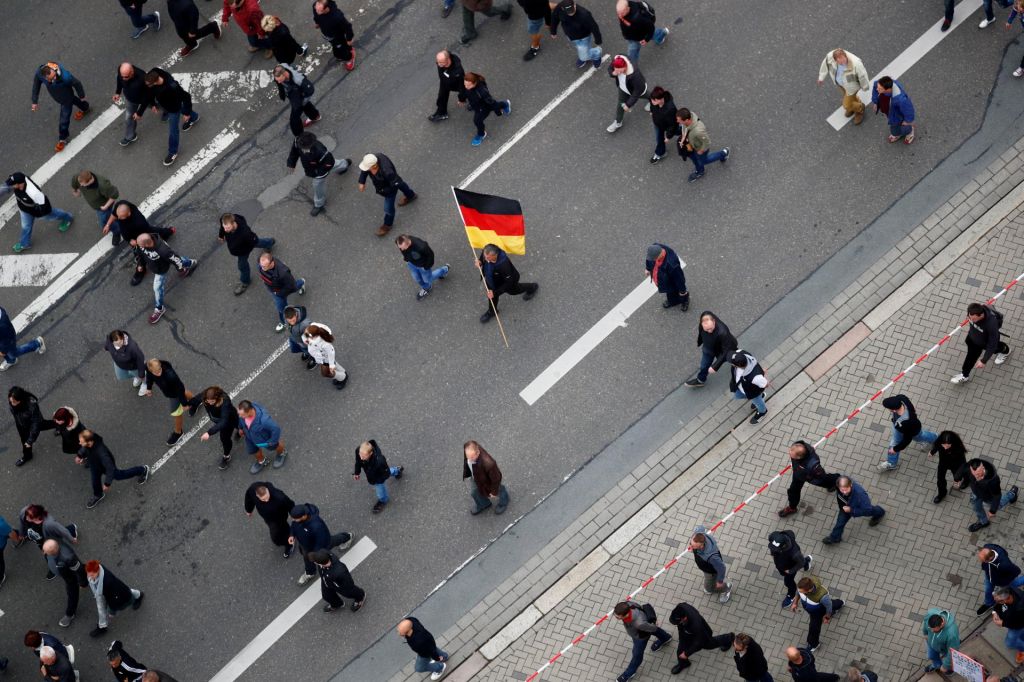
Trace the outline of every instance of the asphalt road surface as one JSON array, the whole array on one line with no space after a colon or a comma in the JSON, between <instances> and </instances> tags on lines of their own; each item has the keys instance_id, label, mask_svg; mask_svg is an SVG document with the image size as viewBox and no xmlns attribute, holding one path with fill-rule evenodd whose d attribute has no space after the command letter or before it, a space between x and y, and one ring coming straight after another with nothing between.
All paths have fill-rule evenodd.
<instances>
[{"instance_id":1,"label":"asphalt road surface","mask_svg":"<svg viewBox=\"0 0 1024 682\"><path fill-rule=\"evenodd\" d=\"M525 18L517 7L511 22L479 21L480 38L459 51L467 68L486 75L493 95L513 100L512 117L488 119L488 141L473 149L471 116L452 105L450 121L429 124L436 84L432 53L458 44L460 15L440 18L440 1L341 4L356 25L358 68L351 73L323 58L313 73L323 120L312 131L329 138L340 158L383 150L421 199L398 213L395 229L427 238L453 273L422 303L392 241L372 235L383 214L379 196L357 193L355 172L331 180L326 214L309 217L310 187L287 170L287 114L269 87L242 101L197 103L203 120L183 137L178 167L232 124L240 139L151 217L178 228L174 249L203 263L193 277L170 285L165 320L150 327L151 280L131 289L125 261L112 253L24 334L46 336L50 353L26 358L0 378L0 389L19 384L39 396L45 413L69 404L109 443L122 466L159 461L170 426L163 399L139 399L128 385L115 383L102 341L111 328L128 329L148 356L170 359L191 390L250 381L240 396L264 404L284 427L288 466L265 474L297 501L317 503L331 528L369 537L378 547L353 573L370 598L360 614L309 612L240 678L247 679L382 679L411 655L392 630L394 623L515 518L530 513L422 606L430 628L439 633L699 409L703 394L678 390L698 360L694 331L700 309L715 309L753 353L763 355L982 167L1021 138L1019 82L1009 76L1021 54L1017 31L977 30L976 16L951 33L901 78L918 109L918 140L912 147L886 144L884 120L869 115L862 126L835 131L824 121L840 103L834 89L814 87L824 52L840 45L863 57L872 76L938 20L939 14L873 4L775 2L770 10L724 3L657 3L658 16L673 29L666 45L645 47L640 64L651 86L660 83L705 120L715 148L728 145L733 156L694 185L684 182L691 168L673 156L651 167L652 127L639 107L613 137L604 131L614 114L615 87L602 70L584 83L472 183L470 189L519 198L526 214L527 256L514 258L525 280L542 284L534 301L504 300L501 309L512 349L505 350L495 326L478 324L485 305L450 190L579 77L569 45L546 38L539 58L524 64ZM148 595L142 610L119 616L110 631L139 659L185 680L208 680L299 595L300 560L283 560L259 522L242 514L242 494L252 480L242 451L229 471L218 472L219 444L191 439L142 487L120 481L99 507L87 511L88 479L44 433L32 464L17 470L18 436L9 418L0 425L1 513L11 521L24 503L39 502L82 528L81 558L98 558ZM97 113L108 106L117 64L126 59L145 67L163 62L179 45L170 25L131 41L127 18L114 1L84 4L58 0L47 4L9 3L0 7L6 37L0 115L2 172L35 171L52 157L57 109L44 93L39 113L28 111L32 69L56 58L82 79ZM258 281L241 297L232 296L236 263L216 241L217 216L227 209L243 212L260 235L278 238L277 255L310 284L301 304L335 331L340 361L352 374L346 390L337 392L288 353L265 364L282 342L271 301ZM108 176L137 204L155 192L175 170L162 167L166 129L149 113L136 146L119 148L120 123L109 126L43 188L78 220L64 236L44 222L36 227L31 254L84 253L100 239L92 212L69 192L70 175L85 167ZM76 645L84 680L107 676L103 642L89 640L94 611L86 593L72 628L62 631L63 586L43 581L44 567L32 546L7 550L8 579L0 594L0 655L11 656L16 679L35 673L19 639L28 627L56 632ZM517 394L641 281L645 246L654 240L670 243L682 254L693 299L690 312L664 311L654 298L531 407ZM471 518L461 472L461 444L470 437L480 440L500 463L514 500L507 515ZM350 477L354 447L371 436L407 475L391 486L392 502L382 515L371 515L372 491ZM210 39L171 72L246 71L269 68L231 23L221 41ZM321 45L305 5L267 0L263 9L281 16L300 40ZM0 288L0 303L14 316L44 291L42 286ZM608 0L592 4L611 50L624 50ZM7 255L19 231L16 216L0 227L0 253ZM726 390L718 378L703 391Z\"/></svg>"}]
</instances>

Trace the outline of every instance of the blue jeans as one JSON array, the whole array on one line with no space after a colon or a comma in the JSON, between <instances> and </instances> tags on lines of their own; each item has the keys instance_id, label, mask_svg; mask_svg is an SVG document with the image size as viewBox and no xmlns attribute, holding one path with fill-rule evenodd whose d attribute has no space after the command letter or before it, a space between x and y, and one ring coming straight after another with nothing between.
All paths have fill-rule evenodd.
<instances>
[{"instance_id":1,"label":"blue jeans","mask_svg":"<svg viewBox=\"0 0 1024 682\"><path fill-rule=\"evenodd\" d=\"M480 494L476 486L471 479L470 488L471 495L476 505L477 509L485 509L490 506L491 502L487 496ZM502 483L499 488L498 502L498 506L503 507L507 506L509 501L509 495L505 486Z\"/></svg>"},{"instance_id":2,"label":"blue jeans","mask_svg":"<svg viewBox=\"0 0 1024 682\"><path fill-rule=\"evenodd\" d=\"M90 107L88 102L80 99L76 96L73 96L72 103L65 105L61 105L59 120L59 140L64 141L68 140L70 136L69 130L73 107L77 107L83 112L88 111Z\"/></svg>"},{"instance_id":3,"label":"blue jeans","mask_svg":"<svg viewBox=\"0 0 1024 682\"><path fill-rule=\"evenodd\" d=\"M913 130L912 126L908 125L904 125L890 124L890 134L899 137L903 137L910 134Z\"/></svg>"},{"instance_id":4,"label":"blue jeans","mask_svg":"<svg viewBox=\"0 0 1024 682\"><path fill-rule=\"evenodd\" d=\"M384 196L385 209L384 224L388 226L393 225L396 212L396 207L397 191ZM397 190L401 191L406 198L410 198L416 194L405 181L400 181L397 185Z\"/></svg>"},{"instance_id":5,"label":"blue jeans","mask_svg":"<svg viewBox=\"0 0 1024 682\"><path fill-rule=\"evenodd\" d=\"M927 656L932 665L936 667L942 667L943 663L942 656L939 652L933 649L933 648L926 644Z\"/></svg>"},{"instance_id":6,"label":"blue jeans","mask_svg":"<svg viewBox=\"0 0 1024 682\"><path fill-rule=\"evenodd\" d=\"M760 414L768 412L764 398L764 394L763 393L758 396L750 400ZM748 399L742 390L737 389L734 394L734 399L744 400Z\"/></svg>"},{"instance_id":7,"label":"blue jeans","mask_svg":"<svg viewBox=\"0 0 1024 682\"><path fill-rule=\"evenodd\" d=\"M571 41L576 48L579 61L599 60L602 56L602 50L600 46L593 46L593 36L591 35L581 39Z\"/></svg>"},{"instance_id":8,"label":"blue jeans","mask_svg":"<svg viewBox=\"0 0 1024 682\"><path fill-rule=\"evenodd\" d=\"M241 283L247 285L251 284L251 272L248 259L250 254L242 256L237 256L237 262ZM256 248L267 249L273 246L277 241L272 238L258 238L256 244Z\"/></svg>"},{"instance_id":9,"label":"blue jeans","mask_svg":"<svg viewBox=\"0 0 1024 682\"><path fill-rule=\"evenodd\" d=\"M429 291L432 287L433 282L448 274L449 269L446 265L439 268L429 269L419 267L407 262L408 269L409 269L415 282L423 289Z\"/></svg>"},{"instance_id":10,"label":"blue jeans","mask_svg":"<svg viewBox=\"0 0 1024 682\"><path fill-rule=\"evenodd\" d=\"M126 470L117 469L115 465L115 470L112 476L113 480L123 480L131 478L136 478L145 474L145 467L141 466L132 467ZM93 494L98 497L103 495L102 483L103 473L99 466L90 467L91 479Z\"/></svg>"},{"instance_id":11,"label":"blue jeans","mask_svg":"<svg viewBox=\"0 0 1024 682\"><path fill-rule=\"evenodd\" d=\"M98 220L99 225L101 229L106 225L107 221L111 215L112 211L112 207L107 209L94 209Z\"/></svg>"},{"instance_id":12,"label":"blue jeans","mask_svg":"<svg viewBox=\"0 0 1024 682\"><path fill-rule=\"evenodd\" d=\"M390 498L387 491L386 482L373 484L378 501L384 504L388 503ZM398 467L390 467L389 472L392 477L396 476L400 473Z\"/></svg>"},{"instance_id":13,"label":"blue jeans","mask_svg":"<svg viewBox=\"0 0 1024 682\"><path fill-rule=\"evenodd\" d=\"M704 346L702 346L702 354L699 371L697 376L698 380L703 382L707 381L709 374L709 370L713 364L715 357L712 351Z\"/></svg>"},{"instance_id":14,"label":"blue jeans","mask_svg":"<svg viewBox=\"0 0 1024 682\"><path fill-rule=\"evenodd\" d=\"M628 40L627 43L628 44L627 57L634 66L638 65L641 46L639 41ZM663 44L669 32L664 28L656 28L653 37L653 42L658 45Z\"/></svg>"},{"instance_id":15,"label":"blue jeans","mask_svg":"<svg viewBox=\"0 0 1024 682\"><path fill-rule=\"evenodd\" d=\"M21 223L22 227L19 243L22 247L27 248L31 245L31 238L33 226L35 220L61 221L72 221L74 216L58 208L53 208L49 214L38 218L20 210Z\"/></svg>"},{"instance_id":16,"label":"blue jeans","mask_svg":"<svg viewBox=\"0 0 1024 682\"><path fill-rule=\"evenodd\" d=\"M302 353L306 352L307 348L300 343L296 342L290 335L288 339L289 348L291 353Z\"/></svg>"},{"instance_id":17,"label":"blue jeans","mask_svg":"<svg viewBox=\"0 0 1024 682\"><path fill-rule=\"evenodd\" d=\"M141 5L137 7L126 7L125 10L131 20L132 24L137 30L151 24L155 25L158 22L155 14L150 14L142 15Z\"/></svg>"},{"instance_id":18,"label":"blue jeans","mask_svg":"<svg viewBox=\"0 0 1024 682\"><path fill-rule=\"evenodd\" d=\"M287 296L281 296L271 292L271 295L278 313L279 319L281 323L285 322L283 313L285 308L287 307ZM297 289L301 289L305 286L305 281L302 277L296 280Z\"/></svg>"},{"instance_id":19,"label":"blue jeans","mask_svg":"<svg viewBox=\"0 0 1024 682\"><path fill-rule=\"evenodd\" d=\"M4 357L8 364L14 364L19 356L36 351L41 346L37 339L33 340L20 346L14 344L0 348L0 352Z\"/></svg>"},{"instance_id":20,"label":"blue jeans","mask_svg":"<svg viewBox=\"0 0 1024 682\"><path fill-rule=\"evenodd\" d=\"M712 152L705 151L700 153L696 152L689 153L694 165L696 174L701 175L705 172L705 165L722 160L726 157L723 150Z\"/></svg>"},{"instance_id":21,"label":"blue jeans","mask_svg":"<svg viewBox=\"0 0 1024 682\"><path fill-rule=\"evenodd\" d=\"M246 34L246 39L250 46L266 50L267 49L271 49L272 45L269 37L259 38L258 37Z\"/></svg>"},{"instance_id":22,"label":"blue jeans","mask_svg":"<svg viewBox=\"0 0 1024 682\"><path fill-rule=\"evenodd\" d=\"M545 24L545 20L543 18L537 19L528 19L527 26L527 33L532 36L533 35L541 34L541 30Z\"/></svg>"},{"instance_id":23,"label":"blue jeans","mask_svg":"<svg viewBox=\"0 0 1024 682\"><path fill-rule=\"evenodd\" d=\"M994 19L993 4L992 0L982 0L985 16L988 21L992 21ZM996 0L1001 7L1006 8L1012 6L1012 0Z\"/></svg>"},{"instance_id":24,"label":"blue jeans","mask_svg":"<svg viewBox=\"0 0 1024 682\"><path fill-rule=\"evenodd\" d=\"M167 113L167 120L169 131L168 153L171 155L177 154L179 147L181 117L186 114L190 116L190 121L194 122L199 120L199 115L192 110L175 113Z\"/></svg>"},{"instance_id":25,"label":"blue jeans","mask_svg":"<svg viewBox=\"0 0 1024 682\"><path fill-rule=\"evenodd\" d=\"M850 519L854 517L854 514L849 514L841 510L839 510L835 525L829 536L830 539L836 542L841 540L845 527ZM874 504L866 514L856 514L856 516L867 516L873 518L885 516L885 510Z\"/></svg>"},{"instance_id":26,"label":"blue jeans","mask_svg":"<svg viewBox=\"0 0 1024 682\"><path fill-rule=\"evenodd\" d=\"M443 669L443 663L439 661L429 659L422 656L417 656L415 663L415 671L419 673L428 672L434 673L439 672ZM435 656L447 659L448 653L436 647Z\"/></svg>"},{"instance_id":27,"label":"blue jeans","mask_svg":"<svg viewBox=\"0 0 1024 682\"><path fill-rule=\"evenodd\" d=\"M1024 651L1024 628L1018 629L1008 629L1005 639L1005 644L1008 648L1017 650L1018 651Z\"/></svg>"},{"instance_id":28,"label":"blue jeans","mask_svg":"<svg viewBox=\"0 0 1024 682\"><path fill-rule=\"evenodd\" d=\"M170 272L161 274L154 273L154 279L153 288L155 299L155 308L162 309L163 305L165 290L165 280ZM193 263L191 259L184 257L180 257L185 268L191 267Z\"/></svg>"},{"instance_id":29,"label":"blue jeans","mask_svg":"<svg viewBox=\"0 0 1024 682\"><path fill-rule=\"evenodd\" d=\"M455 0L444 0L443 2L443 6L445 9L449 9L455 6ZM417 670L419 671L417 672L423 672L421 671Z\"/></svg>"},{"instance_id":30,"label":"blue jeans","mask_svg":"<svg viewBox=\"0 0 1024 682\"><path fill-rule=\"evenodd\" d=\"M632 639L632 655L628 665L622 676L627 678L634 675L642 663L647 646L651 640L649 639ZM671 639L670 635L659 627L654 633L654 637L663 644Z\"/></svg>"},{"instance_id":31,"label":"blue jeans","mask_svg":"<svg viewBox=\"0 0 1024 682\"><path fill-rule=\"evenodd\" d=\"M987 516L983 501L972 493L971 498L971 504L979 523L986 524L990 522ZM1007 491L1002 494L998 507L995 511L1002 509L1015 500L1014 497L1010 491Z\"/></svg>"},{"instance_id":32,"label":"blue jeans","mask_svg":"<svg viewBox=\"0 0 1024 682\"><path fill-rule=\"evenodd\" d=\"M922 431L912 439L914 442L925 443L934 443L939 434L922 429ZM896 431L895 424L892 428L892 433L889 446L891 448L901 440L901 435ZM887 463L894 465L898 464L900 453L890 453L886 450Z\"/></svg>"},{"instance_id":33,"label":"blue jeans","mask_svg":"<svg viewBox=\"0 0 1024 682\"><path fill-rule=\"evenodd\" d=\"M985 605L990 606L994 605L994 601L992 593L994 587L986 575L985 580L984 601ZM1010 587L1021 587L1024 583L1024 574L1021 574L1009 584Z\"/></svg>"}]
</instances>

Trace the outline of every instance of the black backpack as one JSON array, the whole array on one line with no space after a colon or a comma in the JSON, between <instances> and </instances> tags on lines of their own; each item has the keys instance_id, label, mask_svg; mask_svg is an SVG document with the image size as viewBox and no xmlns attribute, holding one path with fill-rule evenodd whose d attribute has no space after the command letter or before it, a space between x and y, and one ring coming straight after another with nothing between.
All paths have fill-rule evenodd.
<instances>
[{"instance_id":1,"label":"black backpack","mask_svg":"<svg viewBox=\"0 0 1024 682\"><path fill-rule=\"evenodd\" d=\"M652 23L656 21L656 16L655 9L648 3L643 0L639 0L637 3L640 8L640 13Z\"/></svg>"},{"instance_id":2,"label":"black backpack","mask_svg":"<svg viewBox=\"0 0 1024 682\"><path fill-rule=\"evenodd\" d=\"M645 603L640 606L641 609L650 623L655 624L657 623L657 616L654 607L649 603Z\"/></svg>"},{"instance_id":3,"label":"black backpack","mask_svg":"<svg viewBox=\"0 0 1024 682\"><path fill-rule=\"evenodd\" d=\"M998 328L1001 328L1003 324L1003 314L991 306L986 306L987 310L992 312L997 321Z\"/></svg>"},{"instance_id":4,"label":"black backpack","mask_svg":"<svg viewBox=\"0 0 1024 682\"><path fill-rule=\"evenodd\" d=\"M304 77L302 82L299 86L299 91L303 98L311 98L315 91L314 83L307 77Z\"/></svg>"}]
</instances>

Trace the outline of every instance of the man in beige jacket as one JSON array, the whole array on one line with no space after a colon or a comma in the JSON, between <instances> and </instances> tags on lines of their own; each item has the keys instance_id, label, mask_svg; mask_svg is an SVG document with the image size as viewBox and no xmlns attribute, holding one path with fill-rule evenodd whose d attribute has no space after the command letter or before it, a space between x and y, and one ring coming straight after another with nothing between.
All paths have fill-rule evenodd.
<instances>
[{"instance_id":1,"label":"man in beige jacket","mask_svg":"<svg viewBox=\"0 0 1024 682\"><path fill-rule=\"evenodd\" d=\"M842 105L847 118L852 117L854 125L860 125L863 119L864 107L858 96L860 90L868 89L871 83L862 61L855 55L842 49L835 49L827 54L820 65L817 84L821 86L827 76L834 83L838 86L843 95Z\"/></svg>"}]
</instances>

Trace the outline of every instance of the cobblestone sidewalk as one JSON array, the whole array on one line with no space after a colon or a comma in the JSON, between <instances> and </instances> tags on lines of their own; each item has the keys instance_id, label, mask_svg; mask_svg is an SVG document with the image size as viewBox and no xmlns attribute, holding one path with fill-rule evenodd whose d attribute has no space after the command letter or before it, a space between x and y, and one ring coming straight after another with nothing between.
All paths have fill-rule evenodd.
<instances>
[{"instance_id":1,"label":"cobblestone sidewalk","mask_svg":"<svg viewBox=\"0 0 1024 682\"><path fill-rule=\"evenodd\" d=\"M782 650L786 645L805 643L808 616L779 609L784 590L767 551L766 537L771 530L793 528L803 549L816 557L813 571L849 606L823 631L818 670L840 672L852 662L878 672L881 680L906 680L926 663L920 626L923 613L934 605L954 611L963 631L982 619L974 614L982 599L982 579L973 550L984 541L1004 544L1018 563L1024 559L1020 510L1013 508L977 535L965 530L974 519L966 493L954 492L940 505L933 505L935 464L916 444L906 452L896 473L876 472L888 440L889 414L877 402L818 450L827 469L851 474L888 513L882 524L871 529L863 519L850 521L843 544L829 548L820 543L836 519L835 499L818 488L805 487L800 514L781 520L775 514L785 503L786 475L716 532L734 586L732 600L724 606L701 590L701 575L688 554L637 597L654 604L663 620L679 600L694 603L716 631L747 631L763 646L776 680L789 679ZM781 411L775 411L755 436L736 448L668 510L473 677L478 680L523 680L684 548L694 525L712 525L787 464L786 447L795 439L816 440L962 320L967 303L986 299L1024 270L1024 218L1018 208ZM1020 405L1024 378L1024 288L1013 288L997 305L1007 318L1002 333L1014 352L1007 364L978 371L970 383L957 387L948 382L963 360L963 332L901 381L894 391L911 397L927 430L958 430L971 453L992 459L1000 470L1005 488L1019 482L1024 437ZM619 623L609 620L537 678L541 680L614 680L629 659L629 642ZM711 651L698 653L684 676L701 680L738 680L730 654ZM672 652L648 653L638 678L671 680ZM727 389L725 376L718 376L701 391L714 395Z\"/></svg>"}]
</instances>

